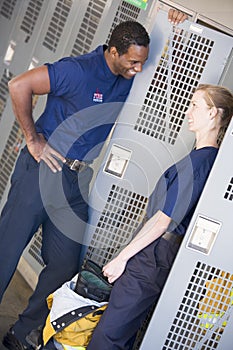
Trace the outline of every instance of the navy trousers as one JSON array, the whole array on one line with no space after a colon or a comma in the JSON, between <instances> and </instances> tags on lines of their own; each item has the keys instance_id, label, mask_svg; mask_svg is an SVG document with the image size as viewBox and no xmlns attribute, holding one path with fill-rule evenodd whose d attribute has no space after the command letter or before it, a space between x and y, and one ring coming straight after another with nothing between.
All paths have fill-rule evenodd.
<instances>
[{"instance_id":1,"label":"navy trousers","mask_svg":"<svg viewBox=\"0 0 233 350\"><path fill-rule=\"evenodd\" d=\"M128 261L126 269L122 276L115 282L111 294L108 306L94 331L93 336L86 350L127 350L132 349L137 332L141 326L151 308L158 300L172 265L174 259L179 248L179 244L173 244L163 238L159 238Z\"/></svg>"},{"instance_id":2,"label":"navy trousers","mask_svg":"<svg viewBox=\"0 0 233 350\"><path fill-rule=\"evenodd\" d=\"M26 147L22 151L17 161L7 201L3 209L0 220L0 301L14 273L23 251L37 230L42 224L42 257L45 263L45 267L40 274L36 288L29 301L27 308L20 316L13 328L18 339L24 342L27 334L45 322L48 312L46 301L47 296L58 288L66 281L71 279L80 269L80 253L82 245L82 240L88 216L88 206L87 201L89 190L89 185L94 171L89 167L80 173L73 172L65 164L62 171L54 174L42 161L39 165L29 153Z\"/></svg>"}]
</instances>

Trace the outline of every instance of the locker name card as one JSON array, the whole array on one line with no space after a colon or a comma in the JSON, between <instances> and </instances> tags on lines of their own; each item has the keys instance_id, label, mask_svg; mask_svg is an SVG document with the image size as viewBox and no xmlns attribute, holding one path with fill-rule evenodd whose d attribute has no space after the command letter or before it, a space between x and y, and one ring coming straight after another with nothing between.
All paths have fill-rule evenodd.
<instances>
[{"instance_id":1,"label":"locker name card","mask_svg":"<svg viewBox=\"0 0 233 350\"><path fill-rule=\"evenodd\" d=\"M197 219L191 232L190 237L187 243L187 247L200 252L208 255L212 249L213 245L221 226L221 223L200 215L198 215Z\"/></svg>"},{"instance_id":2,"label":"locker name card","mask_svg":"<svg viewBox=\"0 0 233 350\"><path fill-rule=\"evenodd\" d=\"M15 42L11 40L6 51L5 57L4 58L4 62L6 65L10 65L11 62L13 58L15 52L16 44Z\"/></svg>"},{"instance_id":3,"label":"locker name card","mask_svg":"<svg viewBox=\"0 0 233 350\"><path fill-rule=\"evenodd\" d=\"M125 172L131 156L132 152L131 150L124 148L121 146L114 144L113 144L110 151L104 170L104 172L112 175L119 178L123 178L123 176Z\"/></svg>"}]
</instances>

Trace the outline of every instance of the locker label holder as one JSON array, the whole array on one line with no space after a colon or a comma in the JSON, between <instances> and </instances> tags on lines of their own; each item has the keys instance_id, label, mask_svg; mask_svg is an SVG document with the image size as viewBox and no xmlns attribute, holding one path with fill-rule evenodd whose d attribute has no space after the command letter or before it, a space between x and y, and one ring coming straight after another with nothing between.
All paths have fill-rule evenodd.
<instances>
[{"instance_id":1,"label":"locker label holder","mask_svg":"<svg viewBox=\"0 0 233 350\"><path fill-rule=\"evenodd\" d=\"M131 157L132 151L123 147L119 145L113 144L112 146L104 168L104 172L108 174L112 175L118 178L123 178L125 172Z\"/></svg>"},{"instance_id":2,"label":"locker label holder","mask_svg":"<svg viewBox=\"0 0 233 350\"><path fill-rule=\"evenodd\" d=\"M212 219L209 218L202 215L198 215L193 227L189 238L187 244L187 248L209 255L214 244L216 238L219 232L221 225L221 223Z\"/></svg>"}]
</instances>

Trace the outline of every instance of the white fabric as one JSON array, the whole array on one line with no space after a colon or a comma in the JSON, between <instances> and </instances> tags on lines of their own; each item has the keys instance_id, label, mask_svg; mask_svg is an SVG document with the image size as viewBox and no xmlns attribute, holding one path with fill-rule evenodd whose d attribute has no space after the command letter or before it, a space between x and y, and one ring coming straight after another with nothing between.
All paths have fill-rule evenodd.
<instances>
[{"instance_id":1,"label":"white fabric","mask_svg":"<svg viewBox=\"0 0 233 350\"><path fill-rule=\"evenodd\" d=\"M53 302L52 307L50 311L50 318L51 322L52 322L58 318L80 307L84 307L89 305L93 305L99 307L103 306L103 305L107 304L107 302L103 302L99 303L93 300L86 298L83 297L74 292L75 284L76 284L77 276L74 279L64 284L58 289L53 293Z\"/></svg>"}]
</instances>

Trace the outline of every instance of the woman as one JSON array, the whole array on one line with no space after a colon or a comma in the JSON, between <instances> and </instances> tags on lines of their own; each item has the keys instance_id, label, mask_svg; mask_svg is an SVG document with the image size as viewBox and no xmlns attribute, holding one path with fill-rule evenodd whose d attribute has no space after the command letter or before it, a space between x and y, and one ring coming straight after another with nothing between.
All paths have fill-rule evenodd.
<instances>
[{"instance_id":1,"label":"woman","mask_svg":"<svg viewBox=\"0 0 233 350\"><path fill-rule=\"evenodd\" d=\"M132 349L136 334L152 305L157 302L162 290L181 242L192 216L210 171L218 152L219 142L219 136L228 125L233 114L233 94L224 87L212 85L199 85L192 98L191 103L186 113L188 120L189 130L195 133L196 139L195 149L177 163L172 166L162 175L150 197L147 213L147 221L134 238L119 254L103 268L104 275L108 277L110 283L115 282L110 298L108 307L95 330L87 350L125 350Z\"/></svg>"}]
</instances>

